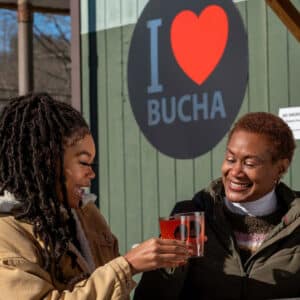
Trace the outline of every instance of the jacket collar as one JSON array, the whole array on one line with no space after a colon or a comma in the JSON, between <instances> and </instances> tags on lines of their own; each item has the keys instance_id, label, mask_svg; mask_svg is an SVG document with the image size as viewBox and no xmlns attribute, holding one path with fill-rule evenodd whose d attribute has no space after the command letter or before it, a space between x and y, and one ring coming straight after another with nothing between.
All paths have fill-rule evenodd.
<instances>
[{"instance_id":1,"label":"jacket collar","mask_svg":"<svg viewBox=\"0 0 300 300\"><path fill-rule=\"evenodd\" d=\"M210 183L210 185L206 188L196 193L193 198L192 201L197 208L198 209L205 211L208 213L208 218L214 218L215 212L216 207L222 207L223 205L223 196L225 195L224 190L224 189L221 178L218 178Z\"/></svg>"}]
</instances>

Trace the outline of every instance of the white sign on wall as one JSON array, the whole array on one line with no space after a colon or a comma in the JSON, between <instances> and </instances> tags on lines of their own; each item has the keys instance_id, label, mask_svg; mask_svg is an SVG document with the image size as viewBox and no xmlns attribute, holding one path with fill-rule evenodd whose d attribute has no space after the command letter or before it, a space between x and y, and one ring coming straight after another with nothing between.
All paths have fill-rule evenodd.
<instances>
[{"instance_id":1,"label":"white sign on wall","mask_svg":"<svg viewBox=\"0 0 300 300\"><path fill-rule=\"evenodd\" d=\"M298 140L300 140L300 106L298 107L294 107L280 108L279 111L279 117L280 117L288 124L292 131L295 139Z\"/></svg>"}]
</instances>

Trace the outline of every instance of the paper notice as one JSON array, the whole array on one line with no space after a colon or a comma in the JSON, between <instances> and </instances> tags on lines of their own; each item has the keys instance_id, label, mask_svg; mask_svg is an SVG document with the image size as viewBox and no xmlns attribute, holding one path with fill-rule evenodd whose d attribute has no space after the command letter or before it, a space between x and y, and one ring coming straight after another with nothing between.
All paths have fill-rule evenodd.
<instances>
[{"instance_id":1,"label":"paper notice","mask_svg":"<svg viewBox=\"0 0 300 300\"><path fill-rule=\"evenodd\" d=\"M298 140L300 140L300 106L298 107L294 107L280 108L279 111L279 117L280 117L288 124L292 131L295 139Z\"/></svg>"}]
</instances>

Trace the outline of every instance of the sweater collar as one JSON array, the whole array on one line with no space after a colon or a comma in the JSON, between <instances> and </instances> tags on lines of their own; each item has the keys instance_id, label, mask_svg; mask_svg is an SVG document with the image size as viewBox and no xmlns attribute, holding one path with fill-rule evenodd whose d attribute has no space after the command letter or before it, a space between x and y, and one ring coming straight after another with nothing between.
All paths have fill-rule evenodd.
<instances>
[{"instance_id":1,"label":"sweater collar","mask_svg":"<svg viewBox=\"0 0 300 300\"><path fill-rule=\"evenodd\" d=\"M226 207L233 213L235 213L241 215L257 217L260 216L264 216L269 215L273 213L277 210L278 206L277 198L275 193L275 189L273 189L273 190L262 197L254 201L248 202L233 202L229 201L225 196L224 200Z\"/></svg>"}]
</instances>

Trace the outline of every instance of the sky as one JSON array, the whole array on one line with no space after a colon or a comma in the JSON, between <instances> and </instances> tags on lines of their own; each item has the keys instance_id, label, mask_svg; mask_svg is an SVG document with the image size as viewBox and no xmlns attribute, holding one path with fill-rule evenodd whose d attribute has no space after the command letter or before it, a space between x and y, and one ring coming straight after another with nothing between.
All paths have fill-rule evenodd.
<instances>
[{"instance_id":1,"label":"sky","mask_svg":"<svg viewBox=\"0 0 300 300\"><path fill-rule=\"evenodd\" d=\"M60 36L61 32L63 33L66 39L70 40L71 36L71 20L70 16L54 15L47 15L39 13L34 13L34 32L37 34L44 34L56 37ZM3 9L0 9L0 52L10 50L10 36L17 34L17 15L16 11ZM58 24L58 26L55 25Z\"/></svg>"},{"instance_id":2,"label":"sky","mask_svg":"<svg viewBox=\"0 0 300 300\"><path fill-rule=\"evenodd\" d=\"M41 29L44 33L48 35L58 36L61 34L60 33L56 26L54 21L51 21L47 15L39 13L35 13L34 18L34 24ZM70 16L55 15L55 18L60 27L68 39L72 38L71 37L71 20Z\"/></svg>"}]
</instances>

